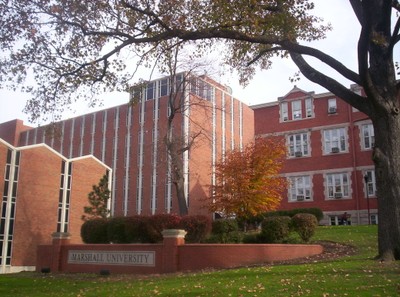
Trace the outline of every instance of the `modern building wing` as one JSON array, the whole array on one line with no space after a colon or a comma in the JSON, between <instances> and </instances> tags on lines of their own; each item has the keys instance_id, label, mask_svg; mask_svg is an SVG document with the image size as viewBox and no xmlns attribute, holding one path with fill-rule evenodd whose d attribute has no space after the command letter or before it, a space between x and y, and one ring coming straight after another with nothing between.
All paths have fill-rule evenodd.
<instances>
[{"instance_id":1,"label":"modern building wing","mask_svg":"<svg viewBox=\"0 0 400 297\"><path fill-rule=\"evenodd\" d=\"M0 234L0 273L15 272L35 269L37 245L51 243L51 234L56 233L70 233L73 243L81 243L80 230L82 223L83 208L88 205L88 194L104 174L111 173L111 169L93 156L86 156L70 159L64 157L45 144L41 144L19 147L15 147L0 139L0 168L4 168L0 173L0 192L3 193L1 201Z\"/></svg>"},{"instance_id":2,"label":"modern building wing","mask_svg":"<svg viewBox=\"0 0 400 297\"><path fill-rule=\"evenodd\" d=\"M242 147L254 138L254 123L253 110L232 96L229 87L223 86L205 76L200 77L192 76L187 73L182 73L173 78L166 77L148 82L141 88L133 89L131 102L126 104L87 114L55 123L52 130L45 126L20 132L19 146L44 143L66 157L73 158L89 154L96 157L113 169L112 187L113 197L112 213L117 216L122 215L169 213L179 213L178 205L171 175L173 169L166 150L165 138L168 131L167 126L173 108L175 115L172 128L176 142L181 148L180 158L183 170L185 195L190 214L210 214L204 206L204 199L209 197L209 187L214 181L213 173L215 164L230 150Z\"/></svg>"}]
</instances>

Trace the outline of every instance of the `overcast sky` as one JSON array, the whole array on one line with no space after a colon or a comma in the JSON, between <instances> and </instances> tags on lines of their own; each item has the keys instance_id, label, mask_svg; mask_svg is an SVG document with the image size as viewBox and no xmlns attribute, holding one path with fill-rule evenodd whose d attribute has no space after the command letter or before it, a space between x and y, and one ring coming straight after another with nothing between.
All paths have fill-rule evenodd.
<instances>
[{"instance_id":1,"label":"overcast sky","mask_svg":"<svg viewBox=\"0 0 400 297\"><path fill-rule=\"evenodd\" d=\"M360 29L352 10L347 0L315 0L316 7L315 14L323 17L326 22L330 22L333 27L333 31L328 32L326 39L313 44L315 46L331 55L353 70L356 70L356 51L357 41ZM288 59L282 60L277 58L274 62L272 69L265 71L259 71L248 85L244 88L239 85L237 76L233 75L227 75L220 77L213 77L222 83L230 86L233 90L233 96L250 105L254 105L273 101L289 92L295 86L289 80L297 71L295 65ZM24 120L25 124L29 124L27 115L22 112L28 96L17 92L13 92L0 89L0 98L3 103L0 112L0 123L18 118ZM119 105L128 102L128 94L109 93L102 96L104 106L98 109ZM306 91L325 92L323 88L301 77L301 81L294 83L300 88ZM95 111L85 105L81 104L75 107L78 111L74 113L69 113L64 116L66 118ZM342 82L345 86L349 87L351 82L342 79L334 73L329 72L330 76ZM400 50L398 45L396 49L395 61L400 61ZM330 71L325 68L325 72Z\"/></svg>"}]
</instances>

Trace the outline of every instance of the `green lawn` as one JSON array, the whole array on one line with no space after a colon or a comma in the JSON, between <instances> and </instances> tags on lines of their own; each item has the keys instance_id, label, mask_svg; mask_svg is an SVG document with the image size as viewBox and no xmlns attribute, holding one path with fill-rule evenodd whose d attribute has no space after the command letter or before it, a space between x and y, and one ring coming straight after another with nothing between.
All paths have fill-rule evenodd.
<instances>
[{"instance_id":1,"label":"green lawn","mask_svg":"<svg viewBox=\"0 0 400 297\"><path fill-rule=\"evenodd\" d=\"M68 275L25 273L6 275L0 275L0 296L83 296L138 296L142 297L151 296L248 296L354 296L400 296L400 263L396 262L391 264L381 263L373 259L377 253L377 226L336 226L334 227L319 227L313 240L330 240L350 244L357 247L358 252L354 255L330 261L308 264L294 265L267 266L219 271L145 277L111 275L107 277L96 275Z\"/></svg>"}]
</instances>

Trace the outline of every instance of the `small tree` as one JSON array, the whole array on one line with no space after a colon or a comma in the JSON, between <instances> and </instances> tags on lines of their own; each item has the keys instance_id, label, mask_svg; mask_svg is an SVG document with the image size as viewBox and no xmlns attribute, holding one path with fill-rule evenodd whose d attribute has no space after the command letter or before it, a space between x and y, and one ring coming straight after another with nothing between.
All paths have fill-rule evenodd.
<instances>
[{"instance_id":1,"label":"small tree","mask_svg":"<svg viewBox=\"0 0 400 297\"><path fill-rule=\"evenodd\" d=\"M286 149L284 143L274 138L268 138L266 139L259 139L245 147L243 151L237 150L232 151L226 155L225 160L221 160L216 166L216 184L211 186L212 194L212 200L208 205L210 210L222 213L227 216L235 215L242 218L246 219L264 212L276 209L281 201L282 194L286 188L286 179L278 175L283 163L286 153Z\"/></svg>"},{"instance_id":2,"label":"small tree","mask_svg":"<svg viewBox=\"0 0 400 297\"><path fill-rule=\"evenodd\" d=\"M96 218L107 218L110 213L108 206L108 201L110 198L110 190L108 186L108 176L106 173L99 181L98 185L93 185L92 188L93 190L88 194L88 198L90 206L84 206L84 213L87 214L82 216L82 220L88 220Z\"/></svg>"}]
</instances>

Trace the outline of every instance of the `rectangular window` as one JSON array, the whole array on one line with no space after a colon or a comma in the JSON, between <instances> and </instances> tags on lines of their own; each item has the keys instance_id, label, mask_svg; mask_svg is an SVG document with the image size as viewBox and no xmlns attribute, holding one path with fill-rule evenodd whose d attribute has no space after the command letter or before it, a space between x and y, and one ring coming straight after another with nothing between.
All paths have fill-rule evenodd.
<instances>
[{"instance_id":1,"label":"rectangular window","mask_svg":"<svg viewBox=\"0 0 400 297\"><path fill-rule=\"evenodd\" d=\"M292 119L294 120L301 119L302 117L302 107L301 100L297 100L292 102Z\"/></svg>"},{"instance_id":2,"label":"rectangular window","mask_svg":"<svg viewBox=\"0 0 400 297\"><path fill-rule=\"evenodd\" d=\"M310 176L297 176L295 177L290 177L289 202L290 201L298 201L311 200L311 180Z\"/></svg>"},{"instance_id":3,"label":"rectangular window","mask_svg":"<svg viewBox=\"0 0 400 297\"><path fill-rule=\"evenodd\" d=\"M364 184L366 181L366 186L368 197L375 197L376 195L376 186L375 171L373 170L369 170L364 173Z\"/></svg>"},{"instance_id":4,"label":"rectangular window","mask_svg":"<svg viewBox=\"0 0 400 297\"><path fill-rule=\"evenodd\" d=\"M349 174L347 173L335 173L333 174L327 174L326 177L327 195L328 199L339 199L345 197L349 198L349 189L350 191L349 184Z\"/></svg>"},{"instance_id":5,"label":"rectangular window","mask_svg":"<svg viewBox=\"0 0 400 297\"><path fill-rule=\"evenodd\" d=\"M330 98L332 99L328 99L328 112L329 114L333 114L337 112L337 107L336 98Z\"/></svg>"},{"instance_id":6,"label":"rectangular window","mask_svg":"<svg viewBox=\"0 0 400 297\"><path fill-rule=\"evenodd\" d=\"M160 96L164 96L168 95L168 89L169 83L169 79L162 79L159 84L160 91L159 89Z\"/></svg>"},{"instance_id":7,"label":"rectangular window","mask_svg":"<svg viewBox=\"0 0 400 297\"><path fill-rule=\"evenodd\" d=\"M306 133L299 133L301 134L297 134L289 135L288 139L289 149L289 155L292 157L297 157L308 156L309 154L309 149L308 134Z\"/></svg>"},{"instance_id":8,"label":"rectangular window","mask_svg":"<svg viewBox=\"0 0 400 297\"><path fill-rule=\"evenodd\" d=\"M374 135L374 129L372 124L364 124L366 125L362 125L362 143L363 149L372 149L374 146L374 140L375 142Z\"/></svg>"},{"instance_id":9,"label":"rectangular window","mask_svg":"<svg viewBox=\"0 0 400 297\"><path fill-rule=\"evenodd\" d=\"M311 98L307 98L305 101L306 115L307 118L309 118L313 116L313 111L312 100Z\"/></svg>"},{"instance_id":10,"label":"rectangular window","mask_svg":"<svg viewBox=\"0 0 400 297\"><path fill-rule=\"evenodd\" d=\"M330 221L330 225L335 225L333 226L339 225L339 221L340 221L338 216L329 216Z\"/></svg>"},{"instance_id":11,"label":"rectangular window","mask_svg":"<svg viewBox=\"0 0 400 297\"><path fill-rule=\"evenodd\" d=\"M287 121L289 120L288 113L288 103L286 102L282 102L280 108L281 106L281 120L283 121Z\"/></svg>"},{"instance_id":12,"label":"rectangular window","mask_svg":"<svg viewBox=\"0 0 400 297\"><path fill-rule=\"evenodd\" d=\"M346 132L345 128L337 128L335 129L324 130L323 132L323 136L324 150L325 154L343 152L347 151L346 136Z\"/></svg>"},{"instance_id":13,"label":"rectangular window","mask_svg":"<svg viewBox=\"0 0 400 297\"><path fill-rule=\"evenodd\" d=\"M147 86L146 91L146 100L150 100L155 98L155 85L154 87L155 83L154 82L150 82Z\"/></svg>"}]
</instances>

